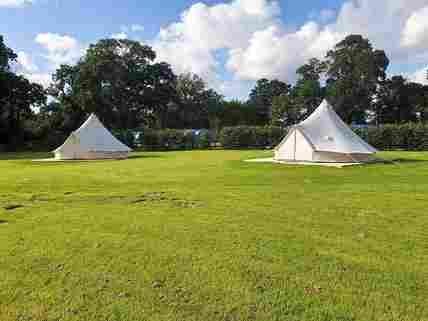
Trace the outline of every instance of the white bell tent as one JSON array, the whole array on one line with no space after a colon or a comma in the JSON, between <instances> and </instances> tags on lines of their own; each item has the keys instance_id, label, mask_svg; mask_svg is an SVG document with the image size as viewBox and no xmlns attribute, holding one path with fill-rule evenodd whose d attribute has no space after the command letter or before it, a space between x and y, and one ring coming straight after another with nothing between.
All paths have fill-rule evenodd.
<instances>
[{"instance_id":1,"label":"white bell tent","mask_svg":"<svg viewBox=\"0 0 428 321\"><path fill-rule=\"evenodd\" d=\"M109 159L123 159L128 158L129 154L132 150L117 139L107 130L95 114L92 114L80 128L70 134L65 143L54 151L55 159L62 160L72 160Z\"/></svg>"},{"instance_id":2,"label":"white bell tent","mask_svg":"<svg viewBox=\"0 0 428 321\"><path fill-rule=\"evenodd\" d=\"M368 144L349 128L336 113L328 102L325 99L318 108L305 120L299 124L291 128L288 134L283 140L275 149L275 160L280 161L310 162L341 163L362 163L376 160L372 155L378 151Z\"/></svg>"}]
</instances>

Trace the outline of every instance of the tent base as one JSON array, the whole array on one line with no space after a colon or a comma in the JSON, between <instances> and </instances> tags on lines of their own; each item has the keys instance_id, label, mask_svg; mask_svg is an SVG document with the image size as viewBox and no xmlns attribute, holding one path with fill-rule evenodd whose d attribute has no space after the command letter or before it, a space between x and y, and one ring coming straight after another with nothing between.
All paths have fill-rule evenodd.
<instances>
[{"instance_id":1,"label":"tent base","mask_svg":"<svg viewBox=\"0 0 428 321\"><path fill-rule=\"evenodd\" d=\"M115 161L126 160L124 159L61 159L53 158L49 158L47 159L35 159L31 161L34 162L47 163L51 162L54 163L77 162L87 162L106 161Z\"/></svg>"},{"instance_id":2,"label":"tent base","mask_svg":"<svg viewBox=\"0 0 428 321\"><path fill-rule=\"evenodd\" d=\"M58 160L64 160L62 161L71 160L118 160L127 159L129 156L129 152L88 152L84 153L78 153L70 155L71 154L55 153L55 159Z\"/></svg>"},{"instance_id":3,"label":"tent base","mask_svg":"<svg viewBox=\"0 0 428 321\"><path fill-rule=\"evenodd\" d=\"M334 167L339 168L351 166L361 165L373 163L385 163L385 161L378 159L377 161L365 162L324 162L304 161L282 160L274 159L276 158L264 158L260 159L257 159L245 160L245 162L264 163L271 163L291 165L300 165L319 166Z\"/></svg>"}]
</instances>

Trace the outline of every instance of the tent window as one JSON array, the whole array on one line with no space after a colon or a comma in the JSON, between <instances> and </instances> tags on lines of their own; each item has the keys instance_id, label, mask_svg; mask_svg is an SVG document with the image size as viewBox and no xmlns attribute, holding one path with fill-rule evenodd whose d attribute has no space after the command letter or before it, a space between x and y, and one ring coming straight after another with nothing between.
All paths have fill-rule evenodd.
<instances>
[{"instance_id":1,"label":"tent window","mask_svg":"<svg viewBox=\"0 0 428 321\"><path fill-rule=\"evenodd\" d=\"M330 136L324 136L324 140L329 141L334 141L334 138Z\"/></svg>"}]
</instances>

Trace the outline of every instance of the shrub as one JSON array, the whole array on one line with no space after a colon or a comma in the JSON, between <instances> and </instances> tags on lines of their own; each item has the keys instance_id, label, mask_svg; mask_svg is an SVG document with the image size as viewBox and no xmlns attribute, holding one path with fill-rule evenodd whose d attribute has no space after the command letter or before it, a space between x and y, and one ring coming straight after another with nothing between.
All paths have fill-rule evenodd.
<instances>
[{"instance_id":1,"label":"shrub","mask_svg":"<svg viewBox=\"0 0 428 321\"><path fill-rule=\"evenodd\" d=\"M173 150L196 149L201 149L208 148L213 141L213 138L210 131L206 130L201 130L198 134L191 130L185 130L167 129L159 130L145 129L139 139L138 143L146 150Z\"/></svg>"},{"instance_id":2,"label":"shrub","mask_svg":"<svg viewBox=\"0 0 428 321\"><path fill-rule=\"evenodd\" d=\"M131 130L115 130L111 133L113 133L113 135L123 143L131 148L135 148L137 146L137 142L135 134L135 132Z\"/></svg>"},{"instance_id":3,"label":"shrub","mask_svg":"<svg viewBox=\"0 0 428 321\"><path fill-rule=\"evenodd\" d=\"M235 127L226 127L221 130L219 136L219 140L224 148L255 148L272 147L278 144L286 133L287 132L279 127L271 126L262 127L254 126L237 126Z\"/></svg>"},{"instance_id":4,"label":"shrub","mask_svg":"<svg viewBox=\"0 0 428 321\"><path fill-rule=\"evenodd\" d=\"M414 151L421 151L428 150L428 124L416 123L407 123L405 124L388 124L377 127L372 127L355 129L356 133L371 145L380 150L387 150L400 149Z\"/></svg>"}]
</instances>

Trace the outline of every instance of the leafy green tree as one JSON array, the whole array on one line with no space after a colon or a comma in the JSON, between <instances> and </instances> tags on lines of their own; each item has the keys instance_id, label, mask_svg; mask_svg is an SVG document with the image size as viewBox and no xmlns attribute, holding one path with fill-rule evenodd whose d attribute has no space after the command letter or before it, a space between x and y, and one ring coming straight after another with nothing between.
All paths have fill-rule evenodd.
<instances>
[{"instance_id":1,"label":"leafy green tree","mask_svg":"<svg viewBox=\"0 0 428 321\"><path fill-rule=\"evenodd\" d=\"M88 114L95 112L108 126L118 129L127 129L139 127L141 124L155 121L164 126L169 103L175 98L175 85L176 77L167 63L154 63L156 55L152 48L135 41L128 40L104 39L89 47L84 57L74 66L63 65L56 71L50 92L62 105L64 114L67 114L64 127L74 127L84 119Z\"/></svg>"},{"instance_id":2,"label":"leafy green tree","mask_svg":"<svg viewBox=\"0 0 428 321\"><path fill-rule=\"evenodd\" d=\"M233 100L229 101L223 101L223 109L222 113L221 120L222 127L228 127L242 125L255 125L257 122L257 117L256 110L253 105L237 100Z\"/></svg>"},{"instance_id":3,"label":"leafy green tree","mask_svg":"<svg viewBox=\"0 0 428 321\"><path fill-rule=\"evenodd\" d=\"M380 50L374 50L368 39L363 38L361 35L350 35L337 44L334 49L329 51L326 56L327 69L326 67L327 81L327 94L338 112L346 122L359 121L363 121L366 116L366 111L371 109L372 105L372 101L377 89L378 84L386 78L386 71L389 64L389 61L384 51Z\"/></svg>"},{"instance_id":4,"label":"leafy green tree","mask_svg":"<svg viewBox=\"0 0 428 321\"><path fill-rule=\"evenodd\" d=\"M326 67L326 63L314 58L308 61L308 63L303 65L297 69L298 80L297 81L291 92L293 103L296 106L292 109L299 111L299 118L304 118L310 115L320 104L325 94L325 91L320 82L321 76L325 71Z\"/></svg>"},{"instance_id":5,"label":"leafy green tree","mask_svg":"<svg viewBox=\"0 0 428 321\"><path fill-rule=\"evenodd\" d=\"M195 74L189 73L182 74L177 77L177 83L176 88L180 113L181 123L181 128L206 128L209 126L208 121L208 117L206 117L206 89L206 85L202 78Z\"/></svg>"},{"instance_id":6,"label":"leafy green tree","mask_svg":"<svg viewBox=\"0 0 428 321\"><path fill-rule=\"evenodd\" d=\"M223 111L224 106L223 103L224 97L212 89L210 89L205 92L206 107L206 111L210 129L214 129L217 133L222 126L221 123L221 118Z\"/></svg>"},{"instance_id":7,"label":"leafy green tree","mask_svg":"<svg viewBox=\"0 0 428 321\"><path fill-rule=\"evenodd\" d=\"M264 125L269 123L271 119L272 115L272 106L273 98L277 96L286 95L289 93L291 86L284 82L277 80L260 79L257 82L254 89L251 91L248 103L253 106L256 110L257 114L257 123L260 125Z\"/></svg>"},{"instance_id":8,"label":"leafy green tree","mask_svg":"<svg viewBox=\"0 0 428 321\"><path fill-rule=\"evenodd\" d=\"M290 95L283 95L274 97L272 105L272 118L271 125L285 127L297 124L300 120L302 116L302 111L296 103L296 99Z\"/></svg>"},{"instance_id":9,"label":"leafy green tree","mask_svg":"<svg viewBox=\"0 0 428 321\"><path fill-rule=\"evenodd\" d=\"M299 81L304 80L311 80L320 82L321 76L326 70L327 66L326 62L324 62L316 58L311 58L307 63L299 67L296 71L296 72L299 77Z\"/></svg>"},{"instance_id":10,"label":"leafy green tree","mask_svg":"<svg viewBox=\"0 0 428 321\"><path fill-rule=\"evenodd\" d=\"M10 70L10 63L11 61L15 61L17 57L17 54L10 48L4 43L4 39L2 35L0 35L0 72L6 72Z\"/></svg>"},{"instance_id":11,"label":"leafy green tree","mask_svg":"<svg viewBox=\"0 0 428 321\"><path fill-rule=\"evenodd\" d=\"M223 112L223 106L224 97L212 89L208 89L202 78L195 74L189 73L178 75L176 89L178 100L178 117L180 120L180 128L204 128L219 129L221 126L221 120Z\"/></svg>"},{"instance_id":12,"label":"leafy green tree","mask_svg":"<svg viewBox=\"0 0 428 321\"><path fill-rule=\"evenodd\" d=\"M375 111L376 123L380 124L391 123L402 123L424 119L426 114L425 110L426 106L426 87L420 84L409 82L402 76L394 76L389 79L383 81L379 87L375 102Z\"/></svg>"},{"instance_id":13,"label":"leafy green tree","mask_svg":"<svg viewBox=\"0 0 428 321\"><path fill-rule=\"evenodd\" d=\"M416 115L416 120L424 122L428 121L428 86L419 83L409 82L408 87L410 94L409 99L410 105L414 107L414 112Z\"/></svg>"},{"instance_id":14,"label":"leafy green tree","mask_svg":"<svg viewBox=\"0 0 428 321\"><path fill-rule=\"evenodd\" d=\"M46 102L46 98L44 90L40 85L32 83L27 79L12 72L10 66L10 62L15 61L17 56L13 51L4 44L3 37L0 36L0 144L7 145L9 149L13 150L21 146L24 142L24 124L25 120L32 116L33 112L32 107L37 107L42 105Z\"/></svg>"}]
</instances>

